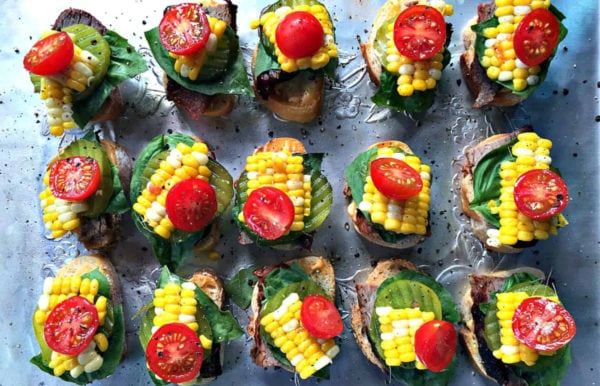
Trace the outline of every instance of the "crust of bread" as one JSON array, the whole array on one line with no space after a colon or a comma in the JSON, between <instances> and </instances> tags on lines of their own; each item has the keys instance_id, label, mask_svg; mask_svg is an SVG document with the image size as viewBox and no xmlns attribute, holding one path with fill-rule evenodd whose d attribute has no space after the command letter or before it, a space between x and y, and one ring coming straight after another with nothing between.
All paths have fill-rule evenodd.
<instances>
[{"instance_id":1,"label":"crust of bread","mask_svg":"<svg viewBox=\"0 0 600 386\"><path fill-rule=\"evenodd\" d=\"M362 311L360 301L352 306L350 314L351 320L351 327L355 338L361 350L370 362L380 368L383 372L387 372L389 369L380 359L375 352L368 336L369 327L363 317L363 309ZM379 287L382 282L404 270L417 270L417 268L412 262L397 258L379 261L367 277L364 284Z\"/></svg>"},{"instance_id":2,"label":"crust of bread","mask_svg":"<svg viewBox=\"0 0 600 386\"><path fill-rule=\"evenodd\" d=\"M235 104L235 99L234 95L226 94L218 94L211 98L209 106L204 112L203 115L211 117L217 117L227 115L233 108Z\"/></svg>"},{"instance_id":3,"label":"crust of bread","mask_svg":"<svg viewBox=\"0 0 600 386\"><path fill-rule=\"evenodd\" d=\"M115 87L109 95L103 104L100 108L92 118L91 121L95 123L103 122L113 120L117 118L122 113L124 105L123 104L121 91L120 91L119 87Z\"/></svg>"},{"instance_id":4,"label":"crust of bread","mask_svg":"<svg viewBox=\"0 0 600 386\"><path fill-rule=\"evenodd\" d=\"M58 269L56 273L56 277L66 277L79 276L92 271L98 268L101 273L106 277L111 287L111 299L114 304L122 304L122 296L120 284L116 270L108 258L100 254L91 254L89 255L83 255L73 259Z\"/></svg>"},{"instance_id":5,"label":"crust of bread","mask_svg":"<svg viewBox=\"0 0 600 386\"><path fill-rule=\"evenodd\" d=\"M383 67L381 62L375 49L375 45L376 35L381 26L394 15L399 15L406 7L419 3L415 0L402 0L396 1L388 0L378 9L368 39L366 43L360 44L361 52L366 64L367 71L372 82L379 86Z\"/></svg>"},{"instance_id":6,"label":"crust of bread","mask_svg":"<svg viewBox=\"0 0 600 386\"><path fill-rule=\"evenodd\" d=\"M487 231L491 226L479 212L470 208L468 204L473 200L475 195L473 185L473 174L479 160L487 153L501 145L508 143L513 139L521 132L529 128L508 133L497 134L487 138L474 146L465 150L465 162L462 168L462 177L460 185L462 210L470 219L471 228L473 233L483 244L489 250L504 253L516 253L520 252L524 249L506 245L502 245L498 247L487 245L488 236Z\"/></svg>"},{"instance_id":7,"label":"crust of bread","mask_svg":"<svg viewBox=\"0 0 600 386\"><path fill-rule=\"evenodd\" d=\"M483 95L484 83L492 83L497 84L488 79L483 69L477 60L477 56L475 52L475 47L476 33L471 30L471 26L477 23L477 17L473 17L462 31L462 40L466 51L460 56L460 65L462 73L468 88L475 100L472 108L482 108L488 106L493 106L504 107L513 106L524 100L524 98L513 93L510 89L500 86L493 95L488 97Z\"/></svg>"},{"instance_id":8,"label":"crust of bread","mask_svg":"<svg viewBox=\"0 0 600 386\"><path fill-rule=\"evenodd\" d=\"M260 152L271 152L288 151L294 153L307 154L306 150L302 142L294 138L288 137L278 137L266 143L262 146L258 148L254 151L254 155Z\"/></svg>"},{"instance_id":9,"label":"crust of bread","mask_svg":"<svg viewBox=\"0 0 600 386\"><path fill-rule=\"evenodd\" d=\"M475 325L471 309L473 305L473 300L471 294L471 287L464 290L465 295L459 305L462 318L460 330L460 336L463 341L465 349L469 355L471 362L478 372L487 378L495 381L495 379L489 376L486 371L479 351L479 347L477 337L475 331ZM534 275L543 280L545 276L541 270L530 267L520 267L515 269L490 273L489 275L500 278L507 278L515 273L522 272L526 272Z\"/></svg>"},{"instance_id":10,"label":"crust of bread","mask_svg":"<svg viewBox=\"0 0 600 386\"><path fill-rule=\"evenodd\" d=\"M353 201L351 195L349 195L349 200L350 202L347 207L347 212L352 221L353 227L358 234L370 242L384 247L396 249L408 249L422 242L426 238L422 235L408 235L395 243L391 243L384 240L381 237L377 232L364 232L359 225L359 213L357 203ZM413 152L407 144L401 141L395 140L384 141L378 142L369 146L369 149L376 148L380 148L392 146L397 147L407 153L413 154ZM349 192L349 188L345 190Z\"/></svg>"},{"instance_id":11,"label":"crust of bread","mask_svg":"<svg viewBox=\"0 0 600 386\"><path fill-rule=\"evenodd\" d=\"M335 288L336 284L333 266L329 260L323 257L317 256L307 256L309 257L298 258L286 261L288 265L294 263L298 264L310 277L314 281L321 287L330 298L335 298ZM259 366L264 367L281 367L291 372L295 372L293 368L284 365L275 359L269 350L264 346L263 350L259 349L255 346L251 351L251 356L254 363ZM252 314L249 319L248 328L249 335L256 341L260 334L260 329L255 328L256 322L256 317L260 315L260 304L258 300L259 291L257 284L254 288L251 301L251 306Z\"/></svg>"},{"instance_id":12,"label":"crust of bread","mask_svg":"<svg viewBox=\"0 0 600 386\"><path fill-rule=\"evenodd\" d=\"M324 91L324 76L320 75L318 76L304 71L295 76L291 79L279 82L271 91L268 98L264 99L257 90L255 83L254 88L256 98L271 111L283 120L301 123L306 123L311 121L317 117L321 110ZM252 57L251 67L253 73L258 45Z\"/></svg>"},{"instance_id":13,"label":"crust of bread","mask_svg":"<svg viewBox=\"0 0 600 386\"><path fill-rule=\"evenodd\" d=\"M221 279L214 270L207 268L196 271L188 280L198 285L197 286L212 299L219 308L222 308L225 297L224 286Z\"/></svg>"}]
</instances>

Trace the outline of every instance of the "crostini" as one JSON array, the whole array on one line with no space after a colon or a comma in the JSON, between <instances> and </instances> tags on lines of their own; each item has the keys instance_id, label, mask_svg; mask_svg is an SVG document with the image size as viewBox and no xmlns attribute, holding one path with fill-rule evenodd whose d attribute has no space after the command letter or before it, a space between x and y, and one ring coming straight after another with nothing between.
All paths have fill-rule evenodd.
<instances>
[{"instance_id":1,"label":"crostini","mask_svg":"<svg viewBox=\"0 0 600 386\"><path fill-rule=\"evenodd\" d=\"M233 215L241 232L239 240L244 244L253 242L261 246L274 246L282 248L302 247L310 250L314 233L330 213L333 199L332 188L326 178L321 172L322 153L308 153L301 142L293 138L276 138L255 150L253 154L248 157L244 171L236 182L236 200L233 209Z\"/></svg>"},{"instance_id":2,"label":"crostini","mask_svg":"<svg viewBox=\"0 0 600 386\"><path fill-rule=\"evenodd\" d=\"M434 104L436 87L442 76L442 71L450 61L450 53L447 48L452 34L452 26L444 18L453 14L453 7L441 0L422 1L412 0L388 0L378 11L366 43L360 45L370 79L378 88L372 99L376 105L406 112L423 112Z\"/></svg>"},{"instance_id":3,"label":"crostini","mask_svg":"<svg viewBox=\"0 0 600 386\"><path fill-rule=\"evenodd\" d=\"M206 144L200 140L181 133L156 136L142 151L135 164L132 179L130 196L133 203L133 217L136 227L150 242L153 250L160 263L175 271L186 257L193 253L194 249L209 250L216 242L219 235L217 218L228 208L234 194L232 177L226 169L218 162Z\"/></svg>"},{"instance_id":4,"label":"crostini","mask_svg":"<svg viewBox=\"0 0 600 386\"><path fill-rule=\"evenodd\" d=\"M280 118L289 121L303 123L311 121L320 113L324 91L324 77L334 78L338 62L338 55L332 18L324 5L316 0L280 0L262 9L260 18L251 23L251 28L258 30L259 41L252 60L252 71L256 97L270 110Z\"/></svg>"},{"instance_id":5,"label":"crostini","mask_svg":"<svg viewBox=\"0 0 600 386\"><path fill-rule=\"evenodd\" d=\"M106 250L114 247L120 238L120 227L122 215L130 209L126 195L129 190L132 170L132 162L124 148L106 138L99 142L91 131L83 138L75 141L59 151L58 155L49 162L43 180L43 188L39 196L47 239L59 239L71 232L75 233L79 241L89 250Z\"/></svg>"},{"instance_id":6,"label":"crostini","mask_svg":"<svg viewBox=\"0 0 600 386\"><path fill-rule=\"evenodd\" d=\"M344 192L349 202L347 211L358 234L371 242L386 247L400 249L413 247L425 239L429 232L429 212L431 173L430 167L422 162L406 144L400 141L383 141L370 146L368 150L359 154L345 170L346 185Z\"/></svg>"},{"instance_id":7,"label":"crostini","mask_svg":"<svg viewBox=\"0 0 600 386\"><path fill-rule=\"evenodd\" d=\"M108 377L116 370L125 352L125 330L121 290L116 271L108 259L99 255L87 255L75 258L57 270L55 277L47 277L44 282L43 289L33 316L33 324L35 335L41 350L40 354L32 358L31 362L46 373L59 377L65 381L82 385Z\"/></svg>"},{"instance_id":8,"label":"crostini","mask_svg":"<svg viewBox=\"0 0 600 386\"><path fill-rule=\"evenodd\" d=\"M389 259L378 262L364 281L356 283L357 298L358 302L351 307L351 324L354 335L362 351L369 361L398 381L410 385L423 385L428 384L445 385L449 383L454 375L457 334L453 323L457 323L460 318L458 309L451 295L442 285L423 273L419 272L413 263L400 259Z\"/></svg>"},{"instance_id":9,"label":"crostini","mask_svg":"<svg viewBox=\"0 0 600 386\"><path fill-rule=\"evenodd\" d=\"M472 19L464 30L462 35L465 51L460 58L460 64L463 76L474 100L473 107L478 108L489 106L512 106L522 101L535 91L548 75L549 68L557 47L567 34L567 30L562 22L565 16L547 0L543 1L509 1L498 0L478 5L477 16Z\"/></svg>"},{"instance_id":10,"label":"crostini","mask_svg":"<svg viewBox=\"0 0 600 386\"><path fill-rule=\"evenodd\" d=\"M472 231L484 244L487 249L498 252L515 253L533 245L539 240L543 240L556 233L558 228L566 226L568 222L562 212L568 204L569 198L567 185L552 164L550 153L552 141L540 137L528 126L513 132L494 135L475 145L466 149L462 171L461 196L463 211L470 219Z\"/></svg>"},{"instance_id":11,"label":"crostini","mask_svg":"<svg viewBox=\"0 0 600 386\"><path fill-rule=\"evenodd\" d=\"M335 295L335 279L333 267L329 261L322 257L311 256L291 260L281 264L256 270L255 274L258 278L252 294L251 306L252 314L248 326L248 332L255 341L250 353L255 364L264 367L280 367L298 374L302 380L312 376L328 379L330 366L340 350L334 338L343 332L343 325L341 316L334 303Z\"/></svg>"},{"instance_id":12,"label":"crostini","mask_svg":"<svg viewBox=\"0 0 600 386\"><path fill-rule=\"evenodd\" d=\"M222 116L228 114L236 103L235 95L253 95L245 67L236 32L236 20L237 6L229 0L223 1L210 0L199 3L182 3L167 7L158 27L146 32L145 35L155 59L165 73L163 80L167 98L183 109L194 121L202 116Z\"/></svg>"},{"instance_id":13,"label":"crostini","mask_svg":"<svg viewBox=\"0 0 600 386\"><path fill-rule=\"evenodd\" d=\"M44 33L41 40L37 41L24 57L23 62L25 69L30 72L31 80L36 91L44 101L49 130L52 135L61 136L67 130L77 127L84 128L88 122L98 122L115 119L122 110L121 94L117 86L124 81L147 70L146 63L140 54L123 37L105 27L97 18L82 10L70 8L60 14L50 30Z\"/></svg>"},{"instance_id":14,"label":"crostini","mask_svg":"<svg viewBox=\"0 0 600 386\"><path fill-rule=\"evenodd\" d=\"M473 274L469 276L469 287L461 304L462 320L460 335L475 367L483 375L503 385L520 385L527 384L560 385L571 361L570 350L570 341L576 333L575 320L560 302L555 288L537 268L519 268L514 270L482 274Z\"/></svg>"},{"instance_id":15,"label":"crostini","mask_svg":"<svg viewBox=\"0 0 600 386\"><path fill-rule=\"evenodd\" d=\"M148 371L152 380L156 385L177 384L204 384L214 379L222 373L224 343L234 340L243 335L243 331L230 312L221 310L224 300L224 291L222 281L213 270L207 269L198 270L188 279L184 279L170 272L168 268L163 267L152 302L144 308L145 312L140 325L139 339L145 353Z\"/></svg>"}]
</instances>

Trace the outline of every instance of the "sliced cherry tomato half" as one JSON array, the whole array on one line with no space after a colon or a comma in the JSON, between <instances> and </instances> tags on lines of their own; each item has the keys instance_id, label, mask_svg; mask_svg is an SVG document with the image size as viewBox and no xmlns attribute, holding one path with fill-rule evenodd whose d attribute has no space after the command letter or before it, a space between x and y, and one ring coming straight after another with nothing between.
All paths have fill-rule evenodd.
<instances>
[{"instance_id":1,"label":"sliced cherry tomato half","mask_svg":"<svg viewBox=\"0 0 600 386\"><path fill-rule=\"evenodd\" d=\"M167 323L160 327L151 337L146 348L146 357L148 366L152 372L165 381L173 383L181 383L190 381L196 378L200 371L204 355L204 351L198 336L191 328L182 323Z\"/></svg>"},{"instance_id":2,"label":"sliced cherry tomato half","mask_svg":"<svg viewBox=\"0 0 600 386\"><path fill-rule=\"evenodd\" d=\"M94 158L83 156L74 156L62 159L54 163L50 172L50 190L55 197L71 201L80 201L89 197L95 193L100 183L101 177L101 172L99 164Z\"/></svg>"},{"instance_id":3,"label":"sliced cherry tomato half","mask_svg":"<svg viewBox=\"0 0 600 386\"><path fill-rule=\"evenodd\" d=\"M304 11L296 11L288 14L281 20L277 26L275 35L277 45L283 54L288 57L296 59L305 57L309 57L316 53L323 44L324 38L324 31L322 26L318 19L311 13Z\"/></svg>"},{"instance_id":4,"label":"sliced cherry tomato half","mask_svg":"<svg viewBox=\"0 0 600 386\"><path fill-rule=\"evenodd\" d=\"M576 332L576 327L574 319L570 313L560 304L549 299L540 297L533 297L525 299L516 309L512 321L512 328L515 335L516 339L532 349L540 351L554 351L566 345L574 336Z\"/></svg>"},{"instance_id":5,"label":"sliced cherry tomato half","mask_svg":"<svg viewBox=\"0 0 600 386\"><path fill-rule=\"evenodd\" d=\"M457 346L457 335L453 324L449 322L441 320L433 320L423 324L415 333L415 352L418 358L430 371L439 372L447 368L453 360Z\"/></svg>"},{"instance_id":6,"label":"sliced cherry tomato half","mask_svg":"<svg viewBox=\"0 0 600 386\"><path fill-rule=\"evenodd\" d=\"M44 326L44 337L47 344L52 350L65 355L77 355L85 350L93 338L99 326L99 319L97 310L94 304L93 304L85 298L80 296L73 296L58 304L49 314Z\"/></svg>"},{"instance_id":7,"label":"sliced cherry tomato half","mask_svg":"<svg viewBox=\"0 0 600 386\"><path fill-rule=\"evenodd\" d=\"M169 191L166 198L166 211L168 217L176 228L182 231L189 232L199 231L208 225L213 219L217 210L217 200L214 188L207 182L198 178L189 178L181 181L175 184Z\"/></svg>"},{"instance_id":8,"label":"sliced cherry tomato half","mask_svg":"<svg viewBox=\"0 0 600 386\"><path fill-rule=\"evenodd\" d=\"M549 10L542 8L538 8L527 14L518 25L515 31L513 42L516 56L524 63L529 66L534 66L539 64L546 60L553 52L558 42L560 31L560 25L557 19Z\"/></svg>"},{"instance_id":9,"label":"sliced cherry tomato half","mask_svg":"<svg viewBox=\"0 0 600 386\"><path fill-rule=\"evenodd\" d=\"M253 190L250 194L243 208L243 213L245 222L250 228L250 229L261 237L268 240L274 240L286 234L290 229L294 219L294 206L290 198L282 191L276 188L267 186Z\"/></svg>"},{"instance_id":10,"label":"sliced cherry tomato half","mask_svg":"<svg viewBox=\"0 0 600 386\"><path fill-rule=\"evenodd\" d=\"M211 33L208 19L206 14L201 5L197 3L183 3L167 8L159 25L159 36L162 44L167 51L181 55L189 55L196 52L205 46Z\"/></svg>"},{"instance_id":11,"label":"sliced cherry tomato half","mask_svg":"<svg viewBox=\"0 0 600 386\"><path fill-rule=\"evenodd\" d=\"M372 161L370 167L370 174L376 188L385 196L391 199L402 200L410 198L416 195L422 190L423 184L420 174L404 161L391 157L381 157Z\"/></svg>"},{"instance_id":12,"label":"sliced cherry tomato half","mask_svg":"<svg viewBox=\"0 0 600 386\"><path fill-rule=\"evenodd\" d=\"M314 337L322 339L327 339L335 337L342 333L343 329L343 324L341 316L338 310L333 302L327 298L321 295L313 295L306 296L303 300L300 314L302 324L307 331Z\"/></svg>"},{"instance_id":13,"label":"sliced cherry tomato half","mask_svg":"<svg viewBox=\"0 0 600 386\"><path fill-rule=\"evenodd\" d=\"M63 70L71 63L74 53L74 44L68 33L64 32L57 32L46 37L38 41L28 52L25 56L23 62L25 69L34 74L42 76L46 76L55 74Z\"/></svg>"},{"instance_id":14,"label":"sliced cherry tomato half","mask_svg":"<svg viewBox=\"0 0 600 386\"><path fill-rule=\"evenodd\" d=\"M514 197L518 210L530 218L536 220L540 220L547 219L556 215L563 211L567 205L569 199L567 186L563 179L557 174L549 170L534 169L524 173L516 179L514 190Z\"/></svg>"},{"instance_id":15,"label":"sliced cherry tomato half","mask_svg":"<svg viewBox=\"0 0 600 386\"><path fill-rule=\"evenodd\" d=\"M441 51L446 39L446 24L443 15L436 9L432 7L424 5L415 5L409 7L402 11L395 21L394 28L394 43L401 54L409 58L416 60L423 60L431 58Z\"/></svg>"}]
</instances>

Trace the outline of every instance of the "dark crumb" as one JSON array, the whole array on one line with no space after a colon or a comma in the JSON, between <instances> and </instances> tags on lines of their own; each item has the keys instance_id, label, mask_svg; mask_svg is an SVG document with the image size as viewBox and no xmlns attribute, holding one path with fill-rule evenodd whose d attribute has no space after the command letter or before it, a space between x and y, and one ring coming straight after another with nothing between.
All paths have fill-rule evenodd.
<instances>
[{"instance_id":1,"label":"dark crumb","mask_svg":"<svg viewBox=\"0 0 600 386\"><path fill-rule=\"evenodd\" d=\"M274 137L274 133L273 131L269 131L268 134L269 138L273 138Z\"/></svg>"},{"instance_id":2,"label":"dark crumb","mask_svg":"<svg viewBox=\"0 0 600 386\"><path fill-rule=\"evenodd\" d=\"M461 86L462 82L462 79L457 79L456 82L457 86Z\"/></svg>"},{"instance_id":3,"label":"dark crumb","mask_svg":"<svg viewBox=\"0 0 600 386\"><path fill-rule=\"evenodd\" d=\"M20 54L20 50L17 48L15 48L14 51L16 54Z\"/></svg>"},{"instance_id":4,"label":"dark crumb","mask_svg":"<svg viewBox=\"0 0 600 386\"><path fill-rule=\"evenodd\" d=\"M142 24L145 25L146 25L147 21L146 23L146 20L142 20Z\"/></svg>"},{"instance_id":5,"label":"dark crumb","mask_svg":"<svg viewBox=\"0 0 600 386\"><path fill-rule=\"evenodd\" d=\"M566 46L564 46L563 49L564 52L567 52L568 51L568 47Z\"/></svg>"},{"instance_id":6,"label":"dark crumb","mask_svg":"<svg viewBox=\"0 0 600 386\"><path fill-rule=\"evenodd\" d=\"M575 158L578 157L578 153L574 153L571 155Z\"/></svg>"},{"instance_id":7,"label":"dark crumb","mask_svg":"<svg viewBox=\"0 0 600 386\"><path fill-rule=\"evenodd\" d=\"M600 115L597 115L595 118L596 123L597 122L600 122Z\"/></svg>"},{"instance_id":8,"label":"dark crumb","mask_svg":"<svg viewBox=\"0 0 600 386\"><path fill-rule=\"evenodd\" d=\"M562 92L563 95L565 96L569 94L569 90L567 89L563 89Z\"/></svg>"},{"instance_id":9,"label":"dark crumb","mask_svg":"<svg viewBox=\"0 0 600 386\"><path fill-rule=\"evenodd\" d=\"M345 223L344 225L344 229L347 231L351 230L350 229L350 227L349 223Z\"/></svg>"}]
</instances>

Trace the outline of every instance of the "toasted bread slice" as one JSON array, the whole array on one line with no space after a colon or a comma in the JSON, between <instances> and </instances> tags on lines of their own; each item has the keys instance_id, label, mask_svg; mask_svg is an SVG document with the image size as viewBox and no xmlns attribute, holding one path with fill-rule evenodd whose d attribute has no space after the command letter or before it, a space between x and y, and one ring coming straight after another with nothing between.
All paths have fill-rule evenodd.
<instances>
[{"instance_id":1,"label":"toasted bread slice","mask_svg":"<svg viewBox=\"0 0 600 386\"><path fill-rule=\"evenodd\" d=\"M476 237L480 239L486 248L492 251L506 253L518 253L524 249L506 245L497 246L488 245L487 241L488 237L487 232L491 226L479 212L472 210L469 206L475 195L473 185L473 174L478 163L486 154L495 149L512 141L520 133L531 129L528 127L508 133L494 135L465 150L465 161L462 167L461 192L462 211L469 217L472 230Z\"/></svg>"},{"instance_id":2,"label":"toasted bread slice","mask_svg":"<svg viewBox=\"0 0 600 386\"><path fill-rule=\"evenodd\" d=\"M423 241L425 236L416 234L408 235L395 243L391 243L384 240L381 237L377 232L373 230L371 225L364 216L358 209L358 205L352 198L350 189L346 184L345 193L349 201L347 208L347 212L352 221L353 226L357 233L370 242L384 247L398 249L405 249L413 247ZM407 144L401 141L392 140L378 142L372 145L368 148L380 148L392 146L397 147L409 154L413 154L413 152Z\"/></svg>"},{"instance_id":3,"label":"toasted bread slice","mask_svg":"<svg viewBox=\"0 0 600 386\"><path fill-rule=\"evenodd\" d=\"M383 372L387 372L388 368L380 359L375 352L368 335L370 324L371 313L373 309L375 294L380 285L389 278L404 270L417 270L416 266L409 261L397 258L379 261L368 275L365 281L356 285L358 302L352 306L350 314L352 331L361 350L370 362L380 368Z\"/></svg>"},{"instance_id":4,"label":"toasted bread slice","mask_svg":"<svg viewBox=\"0 0 600 386\"><path fill-rule=\"evenodd\" d=\"M248 333L254 340L254 344L251 350L251 358L256 365L263 367L281 367L291 372L295 372L293 368L287 366L276 360L266 345L262 340L260 334L261 303L262 291L258 283L254 288L251 301L251 307L252 315L249 320L248 327ZM335 299L335 278L333 266L329 260L323 257L311 256L288 260L286 264L296 263L321 287L330 298Z\"/></svg>"},{"instance_id":5,"label":"toasted bread slice","mask_svg":"<svg viewBox=\"0 0 600 386\"><path fill-rule=\"evenodd\" d=\"M219 308L222 308L224 301L225 295L223 282L214 270L206 268L195 272L188 280L194 283L204 291Z\"/></svg>"},{"instance_id":6,"label":"toasted bread slice","mask_svg":"<svg viewBox=\"0 0 600 386\"><path fill-rule=\"evenodd\" d=\"M290 79L277 82L269 91L268 98L263 98L257 88L256 79L254 83L255 97L280 118L284 120L301 123L306 123L316 118L320 112L321 108L324 91L324 76L310 73L306 71L301 71ZM253 73L257 51L255 48L251 64Z\"/></svg>"},{"instance_id":7,"label":"toasted bread slice","mask_svg":"<svg viewBox=\"0 0 600 386\"><path fill-rule=\"evenodd\" d=\"M508 367L492 356L491 351L487 348L483 334L484 328L484 316L480 309L480 304L489 302L491 293L500 289L506 279L514 273L525 272L532 274L540 279L544 279L544 273L538 269L529 267L523 267L505 271L501 271L483 275L469 275L468 287L464 292L465 294L460 304L462 319L459 335L470 358L477 371L486 377L502 384L518 385L522 384L516 376Z\"/></svg>"},{"instance_id":8,"label":"toasted bread slice","mask_svg":"<svg viewBox=\"0 0 600 386\"><path fill-rule=\"evenodd\" d=\"M496 6L492 3L479 4L478 9L478 16L471 19L463 30L462 37L465 51L460 58L460 65L462 73L468 88L473 96L474 100L473 108L482 108L488 106L495 106L504 107L516 105L524 99L524 98L515 94L509 89L502 86L488 78L483 68L480 64L475 51L475 44L476 36L475 32L471 30L471 26L477 23L482 22L492 17Z\"/></svg>"},{"instance_id":9,"label":"toasted bread slice","mask_svg":"<svg viewBox=\"0 0 600 386\"><path fill-rule=\"evenodd\" d=\"M122 300L123 300L118 276L114 267L108 258L99 254L91 254L89 255L83 255L73 259L58 269L56 273L56 277L66 277L79 276L97 269L105 276L110 284L111 290L111 299L114 305L122 304Z\"/></svg>"},{"instance_id":10,"label":"toasted bread slice","mask_svg":"<svg viewBox=\"0 0 600 386\"><path fill-rule=\"evenodd\" d=\"M292 153L306 154L306 150L303 144L298 140L294 138L288 137L278 137L268 142L254 151L254 154L261 152L269 152L288 151Z\"/></svg>"}]
</instances>

